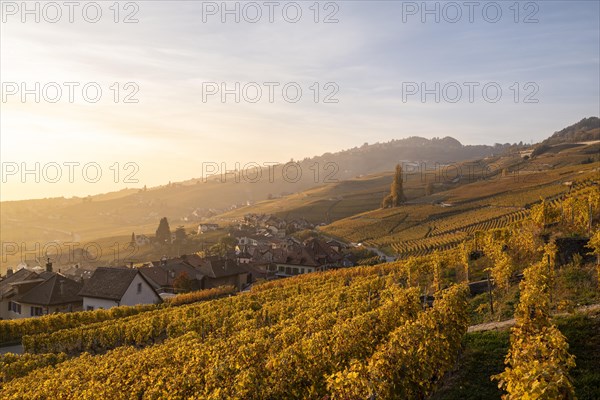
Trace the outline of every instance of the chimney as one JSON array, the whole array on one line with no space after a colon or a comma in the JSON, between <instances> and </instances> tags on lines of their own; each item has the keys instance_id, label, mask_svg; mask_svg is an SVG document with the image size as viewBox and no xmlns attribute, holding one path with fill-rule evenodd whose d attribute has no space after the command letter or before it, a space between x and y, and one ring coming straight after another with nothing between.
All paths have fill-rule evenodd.
<instances>
[{"instance_id":1,"label":"chimney","mask_svg":"<svg viewBox=\"0 0 600 400\"><path fill-rule=\"evenodd\" d=\"M64 280L61 279L59 282L59 290L61 298L63 295L64 297Z\"/></svg>"},{"instance_id":2,"label":"chimney","mask_svg":"<svg viewBox=\"0 0 600 400\"><path fill-rule=\"evenodd\" d=\"M52 272L52 265L53 265L51 261L50 263L50 258L47 259L46 267L46 271L48 272Z\"/></svg>"},{"instance_id":3,"label":"chimney","mask_svg":"<svg viewBox=\"0 0 600 400\"><path fill-rule=\"evenodd\" d=\"M7 271L6 277L9 277L13 275L13 270L12 268L8 268Z\"/></svg>"}]
</instances>

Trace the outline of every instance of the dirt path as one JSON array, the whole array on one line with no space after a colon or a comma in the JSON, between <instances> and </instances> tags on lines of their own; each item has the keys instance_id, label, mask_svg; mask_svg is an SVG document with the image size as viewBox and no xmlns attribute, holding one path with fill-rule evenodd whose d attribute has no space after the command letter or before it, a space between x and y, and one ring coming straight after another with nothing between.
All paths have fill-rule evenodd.
<instances>
[{"instance_id":1,"label":"dirt path","mask_svg":"<svg viewBox=\"0 0 600 400\"><path fill-rule=\"evenodd\" d=\"M23 354L23 346L21 345L12 345L14 346L0 347L0 355L8 353L19 354Z\"/></svg>"},{"instance_id":2,"label":"dirt path","mask_svg":"<svg viewBox=\"0 0 600 400\"><path fill-rule=\"evenodd\" d=\"M496 322L491 322L473 325L468 328L468 332L474 332L494 330L501 330L506 329L512 327L515 323L515 318L507 320ZM600 310L600 304L592 304L594 305L583 306L576 309L575 312L588 312L593 311ZM570 313L558 313L553 315L556 316L568 315Z\"/></svg>"}]
</instances>

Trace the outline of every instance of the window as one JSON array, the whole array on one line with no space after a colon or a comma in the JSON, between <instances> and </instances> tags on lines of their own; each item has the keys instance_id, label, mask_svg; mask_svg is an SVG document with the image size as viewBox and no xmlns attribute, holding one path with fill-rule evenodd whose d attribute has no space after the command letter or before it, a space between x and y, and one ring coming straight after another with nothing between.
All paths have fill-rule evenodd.
<instances>
[{"instance_id":1,"label":"window","mask_svg":"<svg viewBox=\"0 0 600 400\"><path fill-rule=\"evenodd\" d=\"M30 315L33 316L39 316L43 315L43 308L41 307L31 306L30 309Z\"/></svg>"},{"instance_id":2,"label":"window","mask_svg":"<svg viewBox=\"0 0 600 400\"><path fill-rule=\"evenodd\" d=\"M89 305L86 307L87 312L88 311L93 311L94 309L94 307Z\"/></svg>"},{"instance_id":3,"label":"window","mask_svg":"<svg viewBox=\"0 0 600 400\"><path fill-rule=\"evenodd\" d=\"M9 305L9 310L15 313L20 314L21 314L21 305L17 303L13 302L10 302Z\"/></svg>"},{"instance_id":4,"label":"window","mask_svg":"<svg viewBox=\"0 0 600 400\"><path fill-rule=\"evenodd\" d=\"M138 283L137 286L137 292L138 294L142 292L142 283Z\"/></svg>"}]
</instances>

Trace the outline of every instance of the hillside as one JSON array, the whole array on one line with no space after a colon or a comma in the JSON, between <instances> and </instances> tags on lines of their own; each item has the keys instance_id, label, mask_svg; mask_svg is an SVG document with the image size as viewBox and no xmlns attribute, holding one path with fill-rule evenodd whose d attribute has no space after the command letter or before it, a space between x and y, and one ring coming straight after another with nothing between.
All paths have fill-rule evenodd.
<instances>
[{"instance_id":1,"label":"hillside","mask_svg":"<svg viewBox=\"0 0 600 400\"><path fill-rule=\"evenodd\" d=\"M597 143L565 148L555 144L554 150L535 156L514 153L458 163L451 168L481 173L458 173L448 180L428 182L418 174L406 178L408 202L395 208L381 209L377 200L389 184L391 174L374 174L251 205L213 218L233 222L244 212L273 211L282 215L348 216L321 227L316 234L358 241L399 256L397 261L366 267L344 268L257 283L248 291L233 295L228 287L181 295L163 305L137 306L0 322L0 343L22 342L25 355L0 355L0 395L3 399L87 397L90 393L103 398L185 398L196 396L208 399L299 399L432 398L499 399L503 392L524 399L532 389L545 391L547 399L565 398L597 399L600 374L594 355L599 351L596 313L583 313L580 306L600 304L599 272L594 255L600 256L600 163ZM502 326L514 325L509 332L484 332L469 326L500 321Z\"/></svg>"},{"instance_id":2,"label":"hillside","mask_svg":"<svg viewBox=\"0 0 600 400\"><path fill-rule=\"evenodd\" d=\"M401 207L389 209L378 209L339 220L322 228L325 234L355 242L363 242L393 254L404 256L426 254L437 249L447 249L457 244L478 230L501 227L524 218L529 207L543 198L557 198L571 190L565 183L580 182L583 187L598 180L600 162L586 163L589 154L597 154L600 148L597 144L568 149L526 160L516 157L493 158L486 160L488 166L499 165L492 171L499 171L485 179L476 180L430 195L411 200Z\"/></svg>"},{"instance_id":3,"label":"hillside","mask_svg":"<svg viewBox=\"0 0 600 400\"><path fill-rule=\"evenodd\" d=\"M590 117L583 119L577 123L556 132L547 139L542 142L542 144L553 145L564 143L574 143L594 141L600 140L600 119L596 117Z\"/></svg>"},{"instance_id":4,"label":"hillside","mask_svg":"<svg viewBox=\"0 0 600 400\"><path fill-rule=\"evenodd\" d=\"M43 258L43 248L49 244L74 242L83 245L102 238L131 235L131 232L153 234L160 218L166 216L174 227L181 225L191 226L204 218L212 216L272 197L278 198L325 185L340 188L344 193L362 191L362 183L355 185L344 181L358 177L387 170L399 160L442 162L481 157L504 150L506 146L464 146L452 138L426 140L422 138L411 137L386 143L379 143L302 160L295 167L287 168L281 165L258 170L251 168L242 172L230 172L222 176L218 173L204 180L199 178L154 188L130 189L83 198L57 198L2 202L0 216L2 243L15 243L25 253L28 248L40 247L39 258ZM320 222L337 219L364 210L363 199L368 199L369 208L378 203L378 194L388 183L384 174L379 181L366 179L366 190L375 189L364 196L358 194L358 203L341 212L342 205L328 217L322 214L313 216ZM308 211L313 206L304 202L302 195L298 203L298 215ZM2 270L6 267L8 260L2 256ZM326 196L327 189L316 189ZM190 175L197 174L191 170Z\"/></svg>"},{"instance_id":5,"label":"hillside","mask_svg":"<svg viewBox=\"0 0 600 400\"><path fill-rule=\"evenodd\" d=\"M546 153L533 158L522 155L531 153L516 146L502 146L502 154L483 156L477 159L444 157L446 161L431 162L425 159L416 163L404 162L404 185L409 204L422 203L452 203L476 200L480 197L490 197L514 190L526 192L533 186L556 183L576 177L579 170L593 170L600 160L600 144L587 143L573 144L564 142L574 138L572 132L578 132L579 138L600 139L600 132L597 127L598 118L590 117L555 133L551 138L556 144L544 145ZM222 214L214 219L222 222L239 219L246 213L271 213L283 217L294 218L303 217L315 223L329 223L367 211L379 208L383 197L388 193L393 174L392 163L381 167L382 172L332 183L272 200L265 200L253 205ZM449 149L460 148L460 144L450 137L431 142L441 144ZM427 141L420 138L410 138L403 141L416 149ZM524 206L517 201L513 206L518 208ZM531 197L537 201L542 194ZM506 177L503 173L509 173L510 180Z\"/></svg>"},{"instance_id":6,"label":"hillside","mask_svg":"<svg viewBox=\"0 0 600 400\"><path fill-rule=\"evenodd\" d=\"M144 190L129 189L85 198L59 199L46 199L2 202L2 223L10 221L28 224L35 220L43 223L47 219L54 220L57 231L72 231L81 219L81 225L94 225L86 229L101 231L112 228L118 228L124 224L141 225L158 215L164 215L174 220L190 216L194 210L223 210L236 205L242 205L287 193L294 193L326 183L335 183L362 175L383 172L399 160L445 163L460 160L483 157L504 150L506 146L464 146L454 139L450 138L428 140L411 136L411 138L369 145L297 161L298 168L289 168L284 172L281 165L257 171L252 164L242 172L233 170L234 165L227 166L227 174L222 176L219 164L215 174L204 180L200 177L181 182ZM85 230L79 234L87 237ZM191 171L190 176L199 172Z\"/></svg>"},{"instance_id":7,"label":"hillside","mask_svg":"<svg viewBox=\"0 0 600 400\"><path fill-rule=\"evenodd\" d=\"M579 170L591 175L598 162L599 145L553 146L548 152L529 159L519 156L520 146L464 146L452 138L435 139L411 138L380 144L374 144L300 161L303 174L298 182L284 179L281 166L265 172L257 182L241 179L237 182L233 173L226 176L223 183L218 175L206 180L192 180L149 189L131 189L84 198L27 200L1 203L2 243L16 246L17 250L4 246L0 270L17 263L30 248L40 258L44 258L46 248L55 244L76 243L76 247L98 242L103 250L102 262L108 261L116 246L126 247L132 232L153 235L160 218L167 215L173 229L181 224L192 231L202 219L226 225L240 219L246 213L272 213L285 218L304 218L316 224L331 223L323 231L330 235L357 242L368 241L391 254L401 251L395 244L428 236L433 227L431 221L463 212L474 212L482 206L484 219L495 218L515 212L542 197L556 195L565 190L558 183L578 177ZM378 210L392 179L391 168L402 159L406 173L405 190L409 200L405 210ZM434 246L456 243L463 236L452 233L451 237L433 238ZM448 208L440 206L441 203L454 205ZM33 254L29 254L28 261L34 261ZM521 192L525 198L515 200ZM418 250L410 243L410 251Z\"/></svg>"}]
</instances>

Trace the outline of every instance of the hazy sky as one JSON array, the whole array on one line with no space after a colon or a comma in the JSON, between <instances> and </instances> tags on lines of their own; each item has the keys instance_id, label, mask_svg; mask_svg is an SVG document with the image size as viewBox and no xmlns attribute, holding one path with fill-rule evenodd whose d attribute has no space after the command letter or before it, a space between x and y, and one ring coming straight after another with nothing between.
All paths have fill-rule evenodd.
<instances>
[{"instance_id":1,"label":"hazy sky","mask_svg":"<svg viewBox=\"0 0 600 400\"><path fill-rule=\"evenodd\" d=\"M128 187L152 186L200 176L203 162L233 163L285 161L413 135L428 137L451 135L466 144L538 141L581 118L599 114L600 36L599 1L475 2L340 1L336 2L228 2L226 14L221 2L179 1L149 1L121 2L117 13L112 1L81 2L72 10L60 3L29 2L30 14L25 13L20 2L2 1L0 72L2 84L1 116L2 200L93 194ZM39 184L35 172L22 176L23 167L34 171L39 162ZM128 172L140 183L124 182ZM222 102L221 89L230 90ZM127 95L138 103L123 102ZM294 103L298 87L303 92ZM263 96L257 101L257 87ZM22 99L23 89L31 91Z\"/></svg>"}]
</instances>

